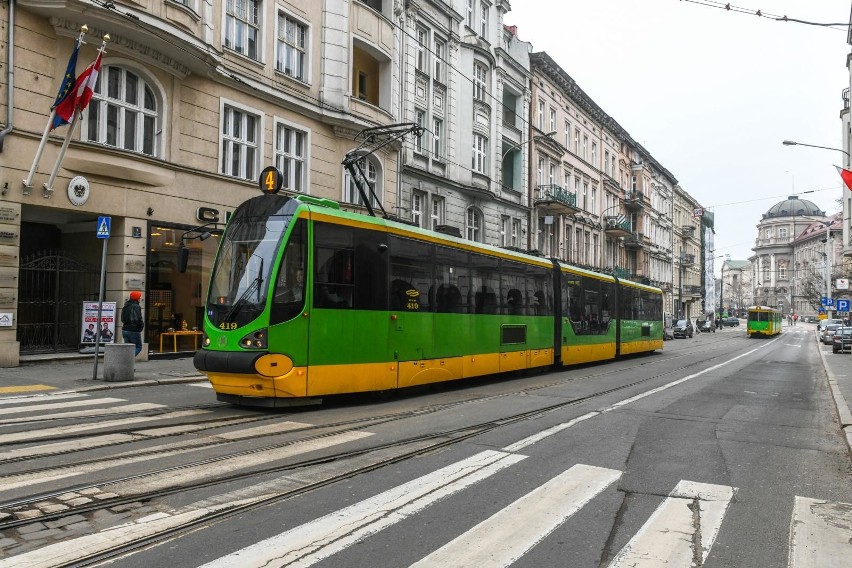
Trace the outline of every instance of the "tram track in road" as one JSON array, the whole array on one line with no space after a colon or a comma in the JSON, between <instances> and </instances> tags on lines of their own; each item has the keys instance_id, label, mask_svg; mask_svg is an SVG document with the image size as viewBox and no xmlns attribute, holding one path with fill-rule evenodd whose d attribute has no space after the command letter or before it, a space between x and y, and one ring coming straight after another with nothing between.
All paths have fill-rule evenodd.
<instances>
[{"instance_id":1,"label":"tram track in road","mask_svg":"<svg viewBox=\"0 0 852 568\"><path fill-rule=\"evenodd\" d=\"M113 548L106 556L99 552L83 564L76 563L67 565L85 565L122 555L134 549L150 545L201 525L300 495L343 479L371 471L421 455L440 450L513 423L537 418L546 414L577 405L697 366L707 364L721 354L700 359L667 371L551 405L450 430L439 431L390 442L298 461L244 471L191 483L184 483L153 491L136 493L72 508L67 511L39 517L38 522L46 522L73 515L84 515L130 503L150 503L167 496L265 475L269 476L349 460L359 463L357 458L373 453L400 451L392 456L367 465L348 468L343 472L294 489L270 495L266 498L225 510L212 511L188 524L130 543ZM112 485L137 481L206 465L241 456L260 453L305 441L362 430L367 427L413 417L463 404L519 394L547 387L538 385L529 389L443 404L382 416L349 421L351 427L338 429L277 444L229 454L195 462L84 486L67 487L52 495L57 495L63 492L107 488ZM41 494L31 498L3 504L0 509L5 511L47 499L49 495ZM7 530L34 522L33 519L15 519L0 524L0 530ZM648 364L643 362L638 364L620 368L619 373ZM327 424L304 429L311 432L321 428L330 429L333 425ZM706 351L701 349L677 355L666 360Z\"/></svg>"}]
</instances>

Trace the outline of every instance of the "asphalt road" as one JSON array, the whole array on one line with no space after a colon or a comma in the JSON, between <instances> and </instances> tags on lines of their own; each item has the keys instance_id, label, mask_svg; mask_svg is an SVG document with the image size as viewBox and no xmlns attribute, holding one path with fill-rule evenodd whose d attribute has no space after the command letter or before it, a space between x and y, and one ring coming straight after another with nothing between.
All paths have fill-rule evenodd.
<instances>
[{"instance_id":1,"label":"asphalt road","mask_svg":"<svg viewBox=\"0 0 852 568\"><path fill-rule=\"evenodd\" d=\"M610 363L518 377L481 380L409 391L382 398L371 396L341 397L318 407L272 412L217 405L211 391L196 384L177 384L88 395L55 402L29 399L25 407L0 399L0 470L5 474L0 493L0 566L53 566L128 543L143 543L142 549L112 560L114 566L473 566L685 566L736 567L844 566L852 556L851 467L812 334L788 331L774 339L747 339L743 327L666 342L664 352ZM44 515L49 504L68 506L61 512ZM70 492L92 502L77 504ZM13 420L15 408L26 420Z\"/></svg>"}]
</instances>

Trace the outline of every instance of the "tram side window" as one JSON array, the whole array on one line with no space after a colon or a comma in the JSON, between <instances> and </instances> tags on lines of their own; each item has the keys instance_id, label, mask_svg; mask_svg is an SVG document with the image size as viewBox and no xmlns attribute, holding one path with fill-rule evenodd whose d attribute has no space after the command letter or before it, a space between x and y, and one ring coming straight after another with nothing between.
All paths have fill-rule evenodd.
<instances>
[{"instance_id":1,"label":"tram side window","mask_svg":"<svg viewBox=\"0 0 852 568\"><path fill-rule=\"evenodd\" d=\"M641 292L643 299L643 305L645 308L645 319L651 321L662 321L662 296L652 292L643 290Z\"/></svg>"},{"instance_id":2,"label":"tram side window","mask_svg":"<svg viewBox=\"0 0 852 568\"><path fill-rule=\"evenodd\" d=\"M526 266L526 282L527 288L526 292L530 315L553 315L553 301L551 273L549 269L530 266Z\"/></svg>"},{"instance_id":3,"label":"tram side window","mask_svg":"<svg viewBox=\"0 0 852 568\"><path fill-rule=\"evenodd\" d=\"M271 311L270 323L274 324L289 320L301 313L305 298L305 282L307 259L306 223L298 219L291 232L277 276Z\"/></svg>"},{"instance_id":4,"label":"tram side window","mask_svg":"<svg viewBox=\"0 0 852 568\"><path fill-rule=\"evenodd\" d=\"M584 283L585 301L584 328L588 334L601 334L606 333L606 327L603 323L601 313L601 281L592 278L584 277Z\"/></svg>"},{"instance_id":5,"label":"tram side window","mask_svg":"<svg viewBox=\"0 0 852 568\"><path fill-rule=\"evenodd\" d=\"M354 262L354 256L352 232L349 228L318 222L315 226L315 249L314 306L320 308L345 309L353 309L354 285L354 275L357 268Z\"/></svg>"},{"instance_id":6,"label":"tram side window","mask_svg":"<svg viewBox=\"0 0 852 568\"><path fill-rule=\"evenodd\" d=\"M499 266L498 259L479 254L471 254L471 284L470 288L473 299L473 313L482 314L498 314L498 295L500 288Z\"/></svg>"},{"instance_id":7,"label":"tram side window","mask_svg":"<svg viewBox=\"0 0 852 568\"><path fill-rule=\"evenodd\" d=\"M561 277L562 279L562 300L563 304L562 308L563 314L570 319L575 335L584 334L583 325L584 306L583 308L584 295L581 277L576 275L563 273Z\"/></svg>"},{"instance_id":8,"label":"tram side window","mask_svg":"<svg viewBox=\"0 0 852 568\"><path fill-rule=\"evenodd\" d=\"M526 278L523 265L504 261L502 264L500 272L500 280L501 300L500 313L507 315L527 315Z\"/></svg>"},{"instance_id":9,"label":"tram side window","mask_svg":"<svg viewBox=\"0 0 852 568\"><path fill-rule=\"evenodd\" d=\"M600 309L602 328L602 333L606 333L608 329L610 321L614 315L612 301L615 297L615 284L612 282L602 282L600 285L601 296L600 294Z\"/></svg>"},{"instance_id":10,"label":"tram side window","mask_svg":"<svg viewBox=\"0 0 852 568\"><path fill-rule=\"evenodd\" d=\"M435 281L433 287L434 296L432 303L437 313L468 313L468 304L467 300L470 284L468 261L468 252L461 251L441 246L436 247Z\"/></svg>"},{"instance_id":11,"label":"tram side window","mask_svg":"<svg viewBox=\"0 0 852 568\"><path fill-rule=\"evenodd\" d=\"M394 236L390 236L389 241L391 254L390 263L390 283L389 306L391 310L416 311L431 311L430 296L429 292L433 282L432 277L432 271L433 245L426 243Z\"/></svg>"},{"instance_id":12,"label":"tram side window","mask_svg":"<svg viewBox=\"0 0 852 568\"><path fill-rule=\"evenodd\" d=\"M621 305L620 303L621 320L636 320L636 306L638 302L638 294L636 294L637 290L633 288L625 286L620 287Z\"/></svg>"}]
</instances>

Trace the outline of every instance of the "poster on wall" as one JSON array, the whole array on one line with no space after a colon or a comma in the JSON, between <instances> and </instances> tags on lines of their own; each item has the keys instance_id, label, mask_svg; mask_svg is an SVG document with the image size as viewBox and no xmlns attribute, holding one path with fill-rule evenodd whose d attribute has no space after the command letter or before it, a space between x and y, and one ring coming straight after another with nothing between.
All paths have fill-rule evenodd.
<instances>
[{"instance_id":1,"label":"poster on wall","mask_svg":"<svg viewBox=\"0 0 852 568\"><path fill-rule=\"evenodd\" d=\"M100 325L101 333L101 343L114 343L116 307L116 302L103 302L102 306L100 323L98 323L98 302L84 302L83 305L81 331L81 343L94 345L97 331L97 326Z\"/></svg>"}]
</instances>

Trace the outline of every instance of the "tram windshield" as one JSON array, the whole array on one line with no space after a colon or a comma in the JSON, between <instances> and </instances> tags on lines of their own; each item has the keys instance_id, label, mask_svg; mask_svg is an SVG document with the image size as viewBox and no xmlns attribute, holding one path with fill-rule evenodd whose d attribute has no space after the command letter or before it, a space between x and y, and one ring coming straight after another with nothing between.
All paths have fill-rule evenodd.
<instances>
[{"instance_id":1,"label":"tram windshield","mask_svg":"<svg viewBox=\"0 0 852 568\"><path fill-rule=\"evenodd\" d=\"M284 196L264 195L252 199L240 206L229 221L221 243L212 274L206 314L213 324L224 329L235 329L255 320L265 308L269 286L281 240L289 225L299 202Z\"/></svg>"}]
</instances>

